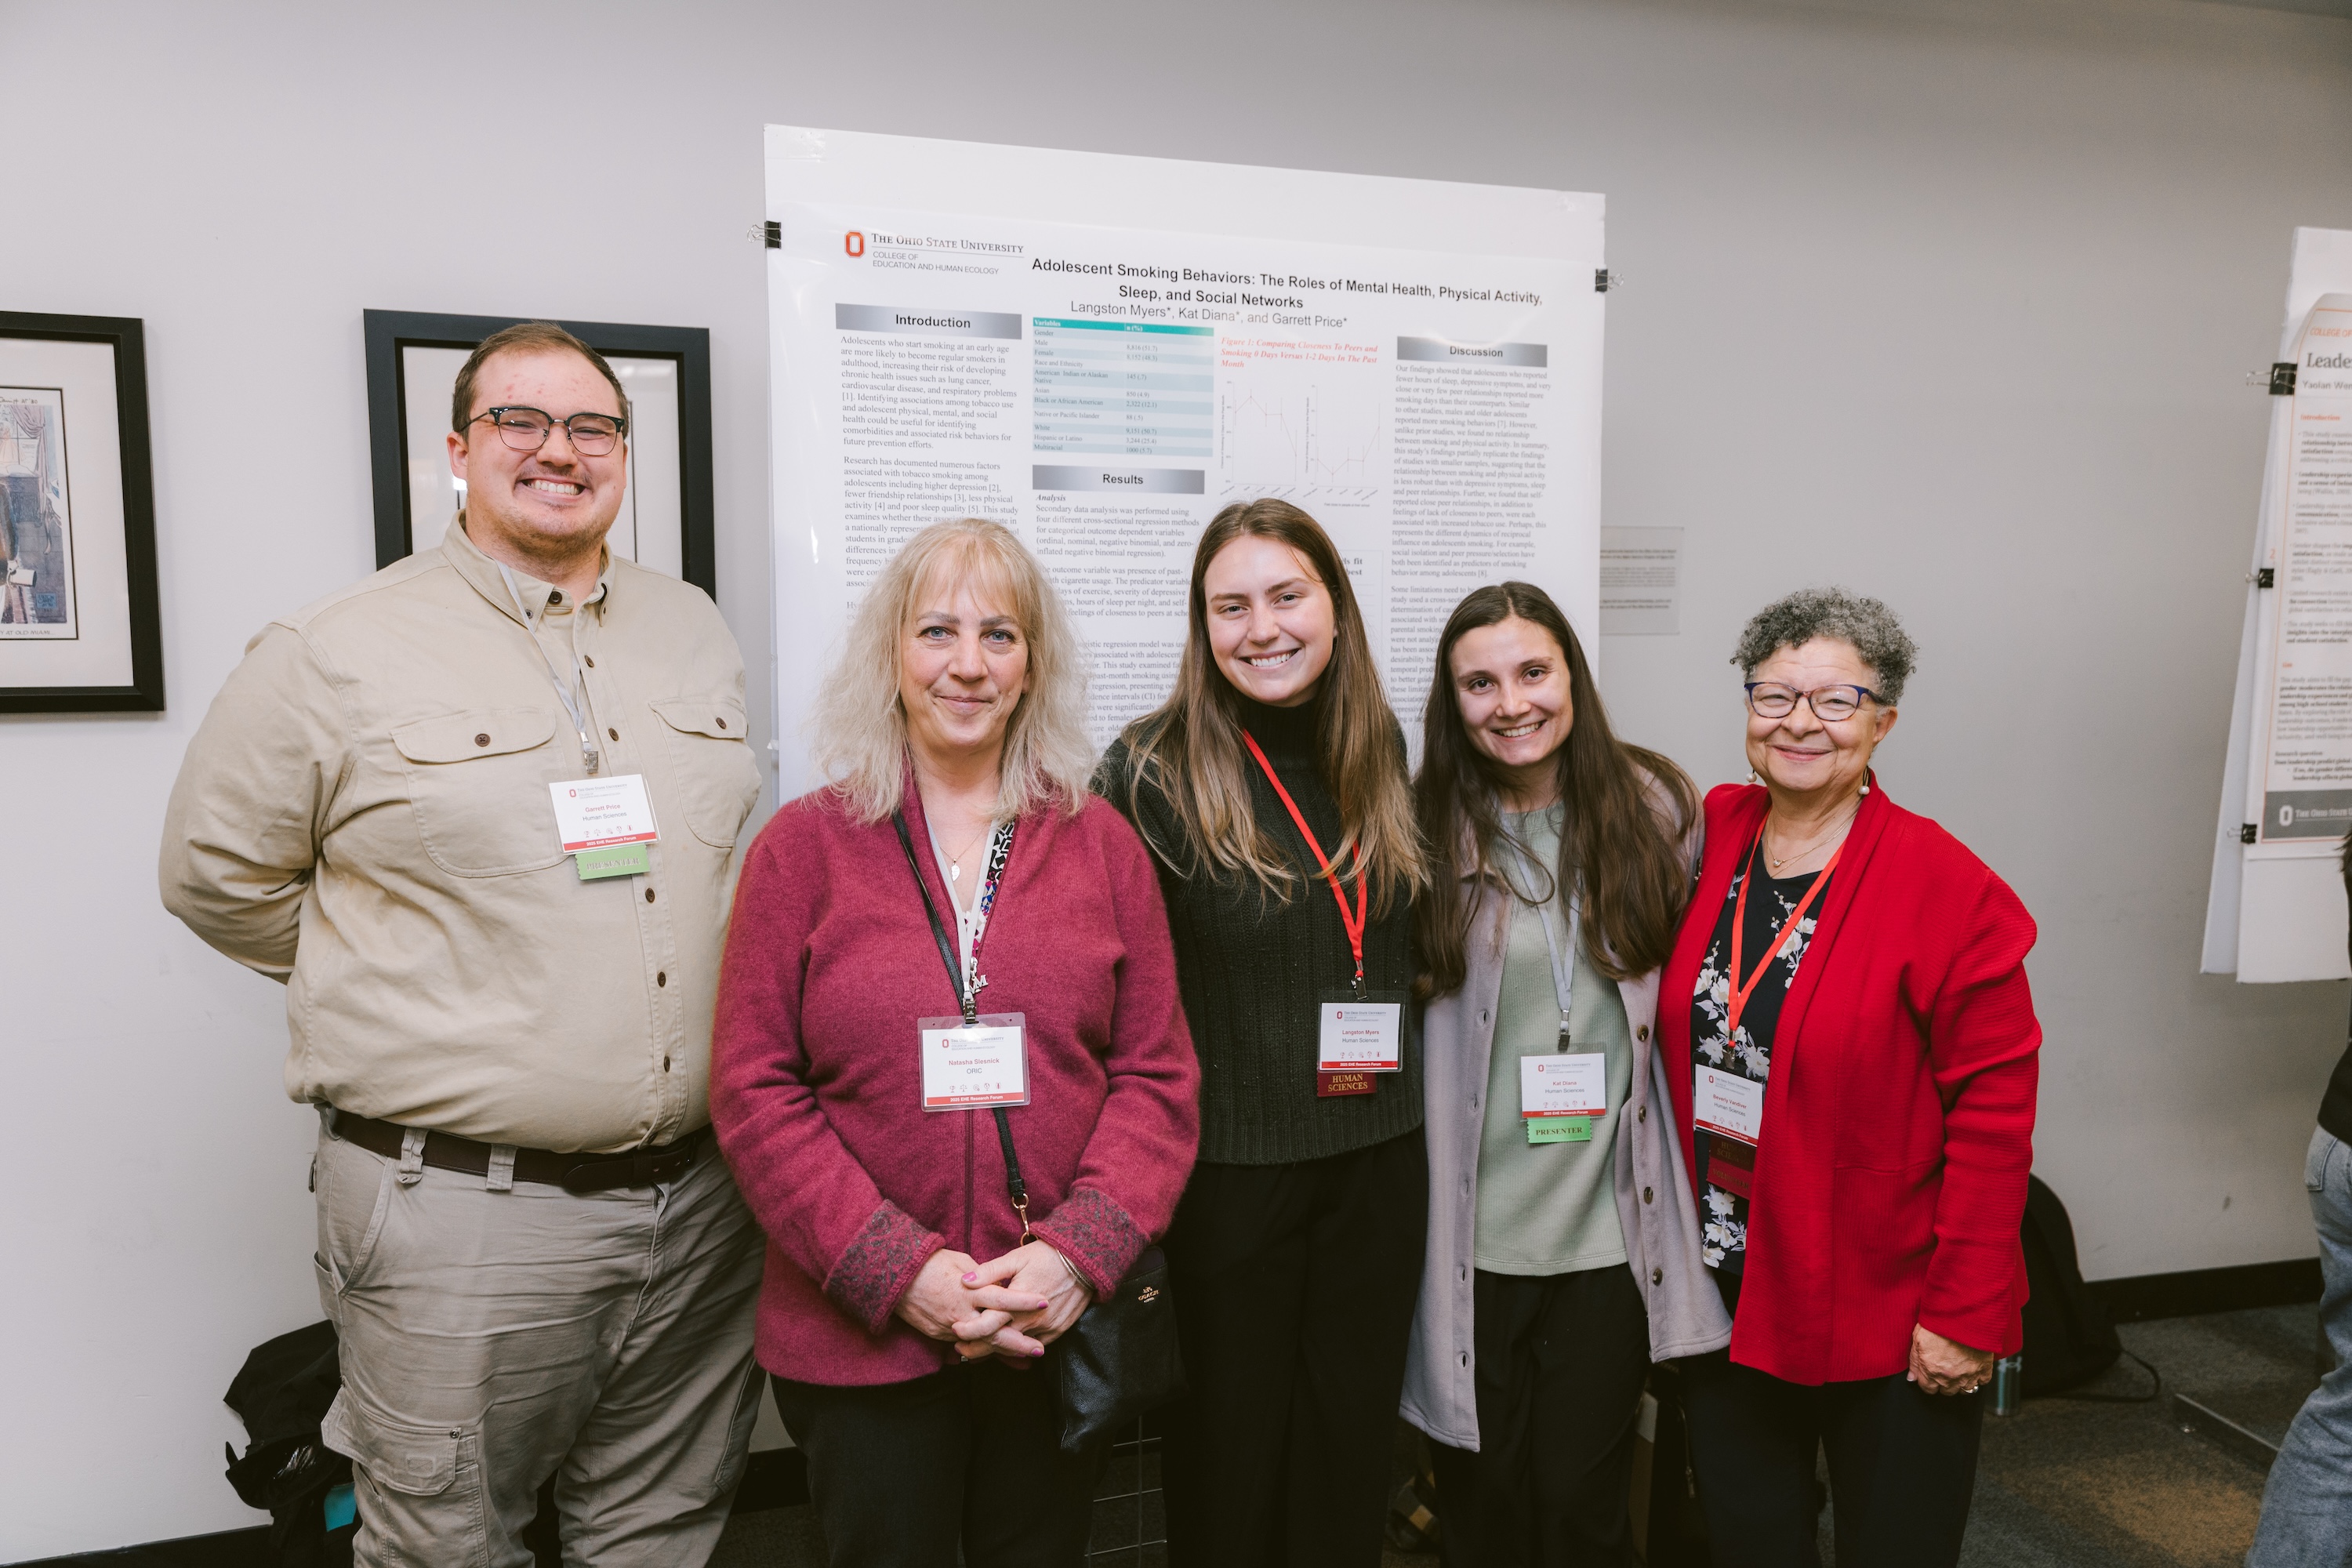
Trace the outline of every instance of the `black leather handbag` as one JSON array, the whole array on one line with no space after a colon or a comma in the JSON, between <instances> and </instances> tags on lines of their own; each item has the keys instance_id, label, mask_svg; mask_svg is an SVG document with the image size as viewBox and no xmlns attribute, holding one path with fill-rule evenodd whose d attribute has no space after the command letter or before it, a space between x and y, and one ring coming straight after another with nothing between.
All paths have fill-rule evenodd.
<instances>
[{"instance_id":1,"label":"black leather handbag","mask_svg":"<svg viewBox=\"0 0 2352 1568\"><path fill-rule=\"evenodd\" d=\"M1108 1298L1095 1301L1048 1349L1047 1363L1055 1380L1057 1402L1062 1416L1060 1448L1073 1456L1114 1435L1183 1393L1184 1379L1165 1258L1158 1246L1149 1246ZM974 1000L965 990L953 949L921 875L903 811L893 822L943 961L968 1022L976 1022ZM1029 1229L1028 1197L1005 1108L992 1108L1006 1172L1008 1196L1021 1223L1024 1246L1037 1239Z\"/></svg>"}]
</instances>

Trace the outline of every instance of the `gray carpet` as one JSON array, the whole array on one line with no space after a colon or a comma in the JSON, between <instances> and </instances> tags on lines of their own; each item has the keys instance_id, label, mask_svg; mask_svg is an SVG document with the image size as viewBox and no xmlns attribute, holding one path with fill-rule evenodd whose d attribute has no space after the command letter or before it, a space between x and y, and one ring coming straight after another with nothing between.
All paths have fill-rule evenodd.
<instances>
[{"instance_id":1,"label":"gray carpet","mask_svg":"<svg viewBox=\"0 0 2352 1568\"><path fill-rule=\"evenodd\" d=\"M1963 1565L1969 1568L2236 1568L2251 1543L2264 1479L2263 1469L2181 1426L2171 1412L2169 1394L2182 1392L2274 1442L2316 1380L2316 1308L2304 1305L2126 1325L2125 1345L2163 1373L2167 1398L2149 1404L2097 1404L2060 1397L2029 1401L2014 1417L1989 1417ZM1157 1535L1156 1457L1114 1465L1097 1510L1096 1548L1128 1547L1093 1559L1099 1568L1156 1568L1164 1560L1157 1549L1133 1550L1138 1530ZM822 1568L823 1542L807 1508L744 1514L731 1523L712 1568ZM2084 1391L2126 1394L2147 1388L2147 1375L2126 1361ZM1390 1552L1385 1568L1436 1568L1436 1556ZM1822 1562L1834 1568L1824 1521Z\"/></svg>"},{"instance_id":2,"label":"gray carpet","mask_svg":"<svg viewBox=\"0 0 2352 1568\"><path fill-rule=\"evenodd\" d=\"M2180 1426L2168 1398L2150 1405L2102 1405L2059 1398L2029 1401L2017 1416L1989 1420L1964 1564L1979 1568L2234 1568L2251 1547L2265 1471ZM2304 1305L2125 1325L2125 1345L2163 1373L2167 1393L2184 1393L2274 1442L2316 1381L2317 1308ZM2145 1375L2126 1362L2089 1386L2086 1392L2128 1392L2146 1386Z\"/></svg>"}]
</instances>

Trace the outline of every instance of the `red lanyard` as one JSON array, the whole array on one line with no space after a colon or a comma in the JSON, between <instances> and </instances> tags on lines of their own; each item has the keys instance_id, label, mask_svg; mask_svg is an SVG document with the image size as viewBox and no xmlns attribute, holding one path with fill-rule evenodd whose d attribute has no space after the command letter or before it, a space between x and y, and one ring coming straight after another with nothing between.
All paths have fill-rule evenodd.
<instances>
[{"instance_id":1,"label":"red lanyard","mask_svg":"<svg viewBox=\"0 0 2352 1568\"><path fill-rule=\"evenodd\" d=\"M1726 1038L1736 1043L1740 1017L1747 1002L1791 931L1795 930L1827 881L1843 851L1843 843L1832 855L1793 911L1780 926L1759 963L1744 985L1739 984L1745 904L1759 855L1762 833L1760 826L1736 900L1730 956L1730 990Z\"/></svg>"},{"instance_id":2,"label":"red lanyard","mask_svg":"<svg viewBox=\"0 0 2352 1568\"><path fill-rule=\"evenodd\" d=\"M1357 905L1351 913L1335 869L1326 858L1313 832L1253 736L1244 729L1244 741L1319 863L1326 867L1325 875L1338 904L1355 963L1354 982L1359 994L1363 989L1363 937L1366 921L1368 882L1360 879Z\"/></svg>"}]
</instances>

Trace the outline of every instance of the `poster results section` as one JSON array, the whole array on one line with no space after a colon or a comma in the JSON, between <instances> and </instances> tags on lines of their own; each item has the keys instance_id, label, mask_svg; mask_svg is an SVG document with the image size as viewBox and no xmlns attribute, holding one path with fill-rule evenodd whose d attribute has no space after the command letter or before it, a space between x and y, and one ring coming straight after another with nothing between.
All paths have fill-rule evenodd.
<instances>
[{"instance_id":1,"label":"poster results section","mask_svg":"<svg viewBox=\"0 0 2352 1568\"><path fill-rule=\"evenodd\" d=\"M1036 552L1075 613L1092 663L1090 731L1097 745L1166 697L1184 637L1191 556L1202 528L1224 505L1267 496L1293 501L1327 527L1347 559L1391 695L1413 741L1444 618L1469 587L1515 575L1545 584L1588 636L1596 630L1601 305L1568 263L806 205L785 205L771 265L778 364L779 648L822 667L862 593L908 536L939 519L974 514L1007 523ZM782 738L798 723L790 669L779 681ZM793 776L787 740L785 795L814 781Z\"/></svg>"}]
</instances>

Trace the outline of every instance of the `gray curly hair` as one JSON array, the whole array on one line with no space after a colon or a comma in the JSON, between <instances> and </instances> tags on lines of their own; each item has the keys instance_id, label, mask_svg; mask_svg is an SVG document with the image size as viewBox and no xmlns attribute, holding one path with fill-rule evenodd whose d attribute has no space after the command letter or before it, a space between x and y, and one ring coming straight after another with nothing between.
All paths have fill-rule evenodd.
<instances>
[{"instance_id":1,"label":"gray curly hair","mask_svg":"<svg viewBox=\"0 0 2352 1568\"><path fill-rule=\"evenodd\" d=\"M1799 647L1819 637L1847 641L1874 675L1878 694L1886 706L1895 706L1915 667L1917 648L1893 611L1879 599L1853 595L1837 586L1800 590L1759 610L1744 626L1731 660L1751 679L1758 666L1780 649Z\"/></svg>"}]
</instances>

